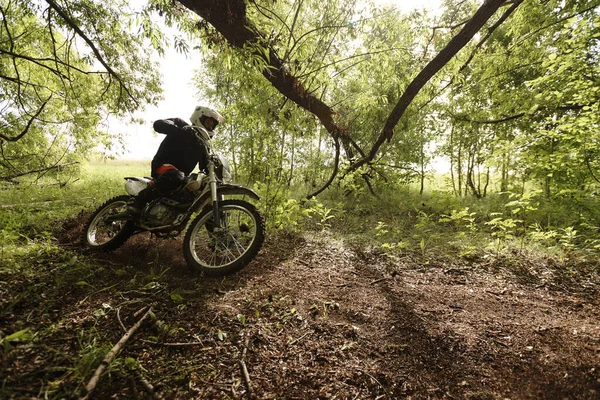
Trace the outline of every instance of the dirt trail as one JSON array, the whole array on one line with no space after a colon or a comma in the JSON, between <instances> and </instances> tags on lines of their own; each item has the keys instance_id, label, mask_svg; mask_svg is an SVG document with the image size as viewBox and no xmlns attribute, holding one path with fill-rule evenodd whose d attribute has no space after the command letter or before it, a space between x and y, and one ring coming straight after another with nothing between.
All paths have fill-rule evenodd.
<instances>
[{"instance_id":1,"label":"dirt trail","mask_svg":"<svg viewBox=\"0 0 600 400\"><path fill-rule=\"evenodd\" d=\"M111 289L93 293L78 290L65 294L58 313L64 332L95 328L104 332L113 344L123 334L115 310L126 327L134 324L134 313L143 305L152 305L156 316L154 323L145 325L120 357L136 360L145 379L154 384L156 394L165 399L198 398L247 398L248 392L258 399L391 399L402 398L425 399L596 399L600 397L600 309L597 272L582 281L557 279L556 271L548 266L507 265L497 260L455 265L440 260L418 261L407 256L393 260L375 251L367 251L328 236L269 237L257 260L239 274L225 279L199 279L185 267L179 242L157 241L144 237L135 238L117 252L95 259L99 265L107 265L105 286L114 285ZM146 396L124 369L102 379L97 398ZM37 357L42 369L58 360L43 353ZM92 313L104 305L110 305L102 319ZM36 376L47 383L58 378L47 373ZM33 370L13 368L26 380ZM62 376L65 393L75 384ZM249 386L244 377L242 365L247 367ZM173 345L194 342L194 346Z\"/></svg>"},{"instance_id":2,"label":"dirt trail","mask_svg":"<svg viewBox=\"0 0 600 400\"><path fill-rule=\"evenodd\" d=\"M279 263L265 254L260 261L243 274L248 283L234 295L251 303L244 308L250 311L267 298L283 299L296 310L296 322L265 338L253 336L261 345L251 352L256 374L271 382L264 391L304 398L326 397L347 398L405 397L426 398L598 398L600 394L600 331L598 298L588 293L577 296L549 289L550 283L539 279L533 284L525 284L523 277L496 266L415 265L409 258L391 263L376 252L370 255L347 247L342 242L327 237L293 245L294 253ZM270 269L259 266L266 261L274 266Z\"/></svg>"}]
</instances>

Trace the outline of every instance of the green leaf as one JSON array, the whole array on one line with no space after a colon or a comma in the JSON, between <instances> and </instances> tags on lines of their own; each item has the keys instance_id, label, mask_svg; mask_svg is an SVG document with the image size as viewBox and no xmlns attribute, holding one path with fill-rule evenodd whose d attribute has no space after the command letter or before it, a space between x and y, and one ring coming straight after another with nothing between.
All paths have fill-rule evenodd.
<instances>
[{"instance_id":1,"label":"green leaf","mask_svg":"<svg viewBox=\"0 0 600 400\"><path fill-rule=\"evenodd\" d=\"M179 303L183 302L184 299L179 293L175 293L175 292L171 294L170 297L175 303Z\"/></svg>"},{"instance_id":2,"label":"green leaf","mask_svg":"<svg viewBox=\"0 0 600 400\"><path fill-rule=\"evenodd\" d=\"M32 340L34 336L35 335L31 332L30 328L26 328L21 330L7 336L2 339L3 341L10 342L27 342Z\"/></svg>"}]
</instances>

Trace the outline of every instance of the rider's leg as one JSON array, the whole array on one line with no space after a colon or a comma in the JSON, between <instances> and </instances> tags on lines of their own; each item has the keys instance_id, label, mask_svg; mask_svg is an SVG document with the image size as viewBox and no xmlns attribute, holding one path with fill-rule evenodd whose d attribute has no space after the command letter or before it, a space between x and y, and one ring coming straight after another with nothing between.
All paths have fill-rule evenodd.
<instances>
[{"instance_id":1,"label":"rider's leg","mask_svg":"<svg viewBox=\"0 0 600 400\"><path fill-rule=\"evenodd\" d=\"M153 183L138 193L127 206L127 212L135 217L140 214L145 205L161 196L167 195L181 186L185 180L185 174L170 164L166 164L156 169L156 177Z\"/></svg>"}]
</instances>

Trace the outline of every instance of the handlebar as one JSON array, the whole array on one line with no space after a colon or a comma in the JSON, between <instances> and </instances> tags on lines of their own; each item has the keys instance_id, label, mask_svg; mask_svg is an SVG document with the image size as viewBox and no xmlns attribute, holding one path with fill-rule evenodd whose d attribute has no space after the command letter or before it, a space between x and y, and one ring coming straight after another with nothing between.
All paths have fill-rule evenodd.
<instances>
[{"instance_id":1,"label":"handlebar","mask_svg":"<svg viewBox=\"0 0 600 400\"><path fill-rule=\"evenodd\" d=\"M190 126L189 127L185 127L189 129L193 132L191 132L202 145L206 147L209 154L212 154L211 149L212 148L211 143L212 140L209 134L206 130L199 127L194 126Z\"/></svg>"}]
</instances>

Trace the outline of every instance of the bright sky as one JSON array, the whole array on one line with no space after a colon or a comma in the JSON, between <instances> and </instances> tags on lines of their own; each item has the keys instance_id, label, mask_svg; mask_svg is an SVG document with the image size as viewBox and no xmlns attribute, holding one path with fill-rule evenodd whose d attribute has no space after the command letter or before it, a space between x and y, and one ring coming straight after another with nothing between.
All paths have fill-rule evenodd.
<instances>
[{"instance_id":1,"label":"bright sky","mask_svg":"<svg viewBox=\"0 0 600 400\"><path fill-rule=\"evenodd\" d=\"M159 103L157 107L147 107L144 112L135 115L144 119L145 123L141 125L132 124L128 125L112 122L108 129L112 133L120 133L127 132L125 148L126 153L119 157L127 159L152 159L163 137L153 131L152 124L156 119L178 117L188 120L195 106L206 103L196 91L192 84L193 71L200 66L200 57L195 53L191 52L186 56L178 53L173 49L167 49L165 58L160 61L160 67L163 78L164 100ZM377 3L384 4L393 4L406 12L416 8L438 9L441 0L373 0Z\"/></svg>"}]
</instances>

